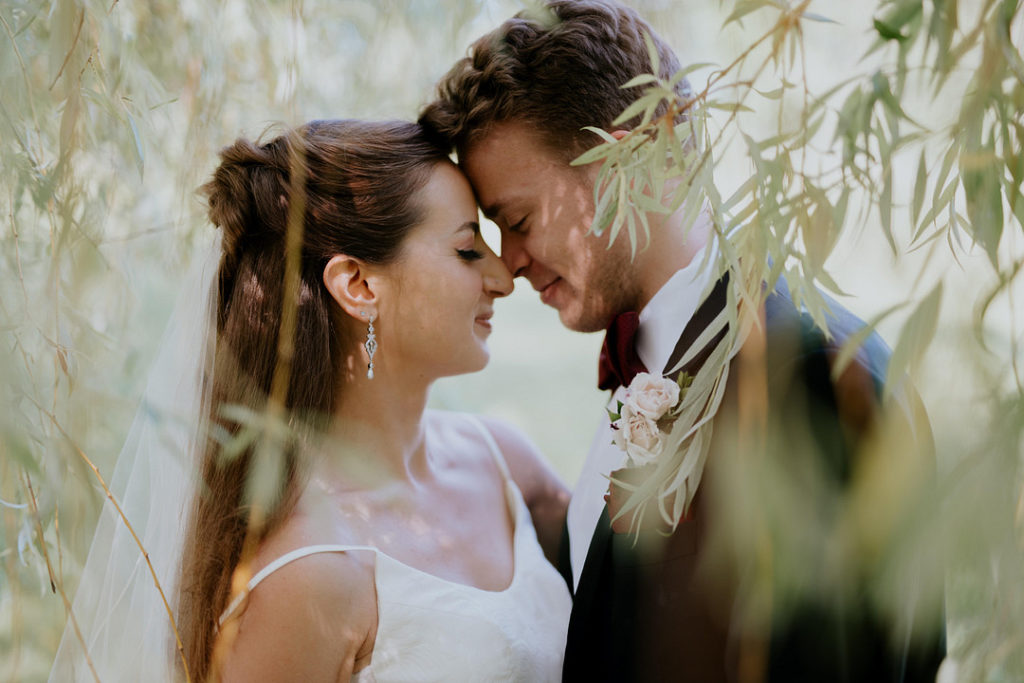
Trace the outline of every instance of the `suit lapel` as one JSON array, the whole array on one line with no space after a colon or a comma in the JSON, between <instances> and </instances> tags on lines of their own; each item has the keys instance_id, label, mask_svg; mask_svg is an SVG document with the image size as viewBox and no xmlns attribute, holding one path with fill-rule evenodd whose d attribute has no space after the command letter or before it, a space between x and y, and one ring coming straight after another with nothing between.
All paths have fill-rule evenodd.
<instances>
[{"instance_id":1,"label":"suit lapel","mask_svg":"<svg viewBox=\"0 0 1024 683\"><path fill-rule=\"evenodd\" d=\"M611 528L608 510L605 505L593 533L575 594L568 635L564 675L564 680L589 680L592 675L608 680L620 675L628 678L634 671L632 658L637 647L634 643L637 567L630 543L618 543ZM681 333L665 369L671 369L727 304L728 275L719 280ZM725 333L724 329L682 369L692 374L697 371ZM693 529L688 528L690 544Z\"/></svg>"},{"instance_id":2,"label":"suit lapel","mask_svg":"<svg viewBox=\"0 0 1024 683\"><path fill-rule=\"evenodd\" d=\"M664 375L673 368L715 318L727 304L729 275L727 274L717 281L711 292L698 308L681 334L667 363L662 371ZM692 375L701 367L726 332L727 328L723 328L697 355L681 369Z\"/></svg>"}]
</instances>

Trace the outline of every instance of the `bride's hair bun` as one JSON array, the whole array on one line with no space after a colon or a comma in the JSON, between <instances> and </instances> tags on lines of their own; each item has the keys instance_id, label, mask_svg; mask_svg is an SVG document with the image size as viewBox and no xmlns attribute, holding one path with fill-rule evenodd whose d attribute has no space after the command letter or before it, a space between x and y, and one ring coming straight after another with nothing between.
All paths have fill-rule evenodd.
<instances>
[{"instance_id":1,"label":"bride's hair bun","mask_svg":"<svg viewBox=\"0 0 1024 683\"><path fill-rule=\"evenodd\" d=\"M223 252L230 268L236 263L239 251L248 240L264 240L269 237L282 236L286 224L288 195L287 189L289 166L286 136L282 136L266 144L257 144L243 137L220 151L221 162L211 179L202 189L208 200L208 214L211 222L222 230Z\"/></svg>"}]
</instances>

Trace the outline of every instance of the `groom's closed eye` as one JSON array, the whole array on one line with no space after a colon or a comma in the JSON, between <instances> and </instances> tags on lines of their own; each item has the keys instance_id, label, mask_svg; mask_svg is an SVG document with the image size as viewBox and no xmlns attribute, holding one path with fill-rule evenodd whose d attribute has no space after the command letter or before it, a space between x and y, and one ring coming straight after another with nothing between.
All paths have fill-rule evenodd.
<instances>
[{"instance_id":1,"label":"groom's closed eye","mask_svg":"<svg viewBox=\"0 0 1024 683\"><path fill-rule=\"evenodd\" d=\"M507 229L509 233L516 234L526 234L526 217L524 217L514 224L510 225Z\"/></svg>"}]
</instances>

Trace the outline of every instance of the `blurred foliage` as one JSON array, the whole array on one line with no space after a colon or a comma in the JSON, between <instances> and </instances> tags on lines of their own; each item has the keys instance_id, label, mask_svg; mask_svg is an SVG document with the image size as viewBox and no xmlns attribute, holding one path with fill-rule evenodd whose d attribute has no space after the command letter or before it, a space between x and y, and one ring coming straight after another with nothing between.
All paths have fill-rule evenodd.
<instances>
[{"instance_id":1,"label":"blurred foliage","mask_svg":"<svg viewBox=\"0 0 1024 683\"><path fill-rule=\"evenodd\" d=\"M197 236L209 229L194 190L216 165L216 150L239 135L256 136L273 122L296 123L322 117L412 118L437 78L473 37L513 7L471 2L198 2L121 3L116 0L16 0L0 4L0 155L2 234L0 316L0 506L0 679L44 680L63 626L66 598L71 599L103 496L101 477L109 478L136 405L151 360Z\"/></svg>"},{"instance_id":2,"label":"blurred foliage","mask_svg":"<svg viewBox=\"0 0 1024 683\"><path fill-rule=\"evenodd\" d=\"M292 123L322 117L412 118L435 82L471 41L519 8L518 3L471 0L242 1L6 0L0 7L0 236L0 380L0 676L15 680L45 679L103 495L99 482L113 467L194 238L208 226L193 190L214 166L216 149L242 134L252 137L273 121ZM696 99L672 104L692 111L684 130L656 120L605 152L622 163L606 175L621 203L602 206L603 228L643 246L644 214L618 208L654 208L642 191L673 175L686 180L669 200L706 199L727 242L719 268L749 253L772 256L768 280L785 274L796 297L822 322L826 305L816 286L839 293L834 255L844 240L876 237L888 245L889 267L910 269L911 285L891 296L870 322L896 331L892 378L910 370L934 413L943 513L914 527L911 547L947 560L951 646L964 680L1020 680L1024 671L1024 503L1021 474L1024 389L1021 372L1021 306L1024 67L1020 58L1024 19L1019 0L889 0L860 12L840 34L828 15L845 4L750 0L723 3L716 15L706 4L632 2L671 43L681 48L725 18L721 34L737 42L724 67L693 66ZM593 356L548 343L525 347L522 339L555 339L555 318L513 298L519 328L495 340L495 362L508 355L508 378L565 383L565 390L535 397L528 386L475 378L439 392L443 405L484 407L519 418L557 461L581 461L600 405L588 402ZM818 63L836 41L814 48L816 35L864 36L869 38L857 72L833 73ZM637 112L666 96L665 85L652 80ZM964 310L972 317L965 333L945 323ZM945 360L935 347L952 339L956 354ZM972 277L955 280L950 254ZM615 181L627 166L640 182ZM695 131L699 146L678 144Z\"/></svg>"},{"instance_id":3,"label":"blurred foliage","mask_svg":"<svg viewBox=\"0 0 1024 683\"><path fill-rule=\"evenodd\" d=\"M926 385L922 367L940 325L948 261L984 254L970 269L983 285L953 292L949 307L972 311L970 334L958 344L956 365L947 369L947 404L985 402L976 423L935 424L941 470L937 498L922 491L920 464L869 466L855 480L839 526L812 527L827 511L796 502L810 492L791 483L800 477L786 460L786 472L764 471L747 460L733 475L745 505L757 510L749 518L783 548L790 587L819 583L835 572L834 591L849 587L850 561L894 577L909 571L925 585L895 581L875 596L899 618L908 598L891 587L914 585L934 612L947 599L952 660L943 674L957 680L1020 680L1024 675L1024 404L1020 271L1024 265L1024 65L1024 9L1019 1L885 0L875 8L860 72L813 87L804 36L833 21L803 1L737 0L723 26L759 19L759 30L749 32L738 56L681 97L672 90L679 77L707 67L696 63L668 79L640 75L625 85L645 90L619 119L642 118L621 140L595 129L604 141L577 159L577 163L601 162L593 232L628 239L635 252L645 244L650 214L682 211L689 226L702 208L711 212L721 247L713 269L731 273L740 308L715 323L728 332L693 385L697 405L717 405L716 389L730 366L727 350L740 348L750 317L782 277L798 303L826 330L829 305L821 290L843 295L829 260L841 237L854 233L885 240L894 267L905 267L914 251L926 254L912 263L916 282L845 346L834 371L838 377L870 330L900 312L905 315L886 374L887 409L893 409L907 377ZM625 509L656 497L663 511L681 498L679 473L688 469L710 442L701 412L690 422L681 452L661 463L653 481L635 492ZM802 571L798 546L808 544L865 550L846 554L841 567L815 566L813 577ZM907 436L883 428L876 455L905 453L912 448ZM745 162L745 174L722 183L722 160L733 154ZM748 550L767 537L747 528L736 543ZM758 579L755 575L749 603L756 607ZM764 122L774 112L775 125L764 131ZM869 549L883 548L881 565Z\"/></svg>"}]
</instances>

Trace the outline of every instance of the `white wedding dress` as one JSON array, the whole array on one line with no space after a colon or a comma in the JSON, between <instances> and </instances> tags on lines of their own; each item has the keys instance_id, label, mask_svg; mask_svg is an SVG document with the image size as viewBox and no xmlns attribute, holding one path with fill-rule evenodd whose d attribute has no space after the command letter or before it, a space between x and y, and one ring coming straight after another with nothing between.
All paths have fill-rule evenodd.
<instances>
[{"instance_id":1,"label":"white wedding dress","mask_svg":"<svg viewBox=\"0 0 1024 683\"><path fill-rule=\"evenodd\" d=\"M286 564L318 552L370 552L375 554L375 577L378 607L378 628L370 664L351 678L360 683L447 681L515 681L532 682L559 681L571 602L566 583L543 555L525 503L490 432L474 416L427 411L428 439L440 422L456 419L471 421L485 439L505 479L505 497L514 521L514 572L510 585L502 591L489 591L446 580L406 565L374 547L350 545L316 545L296 549L269 564L249 581L250 591L269 575ZM222 621L238 606L238 601L225 610Z\"/></svg>"}]
</instances>

